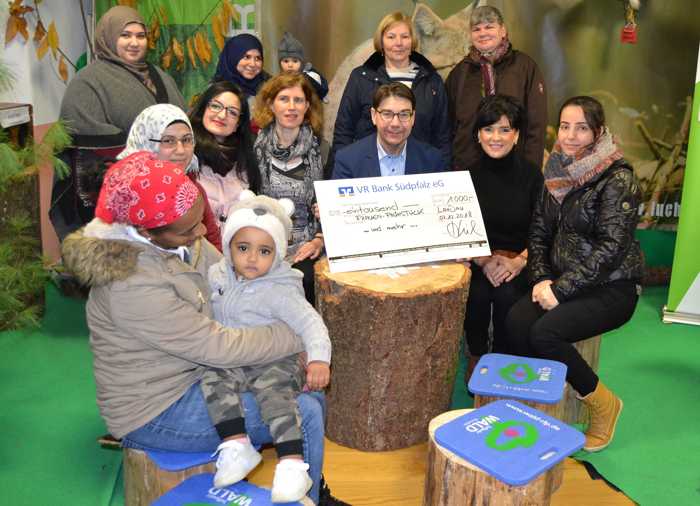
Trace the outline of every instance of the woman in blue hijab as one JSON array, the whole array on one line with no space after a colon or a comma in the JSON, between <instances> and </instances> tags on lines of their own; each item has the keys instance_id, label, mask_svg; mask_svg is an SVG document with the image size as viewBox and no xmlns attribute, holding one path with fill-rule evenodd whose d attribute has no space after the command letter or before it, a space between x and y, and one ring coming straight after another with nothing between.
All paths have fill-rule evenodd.
<instances>
[{"instance_id":1,"label":"woman in blue hijab","mask_svg":"<svg viewBox=\"0 0 700 506\"><path fill-rule=\"evenodd\" d=\"M249 98L254 97L261 86L271 76L263 70L263 48L259 39L251 34L240 34L228 40L220 54L214 81L229 81L238 85Z\"/></svg>"}]
</instances>

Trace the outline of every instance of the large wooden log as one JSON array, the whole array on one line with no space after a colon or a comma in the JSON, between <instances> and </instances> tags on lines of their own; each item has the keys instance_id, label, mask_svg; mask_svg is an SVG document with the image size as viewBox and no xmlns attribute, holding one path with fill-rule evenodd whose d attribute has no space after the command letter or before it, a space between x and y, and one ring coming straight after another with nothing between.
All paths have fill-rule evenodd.
<instances>
[{"instance_id":1,"label":"large wooden log","mask_svg":"<svg viewBox=\"0 0 700 506\"><path fill-rule=\"evenodd\" d=\"M316 262L316 284L317 306L328 328L333 345L332 379L328 394L327 436L334 441L351 448L374 451L404 448L426 440L428 421L448 408L458 362L459 344L462 333L470 271L464 264L454 262L420 266L397 277L367 272L329 273L327 259Z\"/></svg>"},{"instance_id":2,"label":"large wooden log","mask_svg":"<svg viewBox=\"0 0 700 506\"><path fill-rule=\"evenodd\" d=\"M567 383L565 388L563 402L563 412L561 420L569 424L582 424L587 425L589 420L589 415L588 408L577 398L575 390ZM595 372L598 372L601 338L601 334L588 339L580 341L574 344L576 349Z\"/></svg>"},{"instance_id":3,"label":"large wooden log","mask_svg":"<svg viewBox=\"0 0 700 506\"><path fill-rule=\"evenodd\" d=\"M125 506L150 506L152 502L182 482L190 476L202 473L212 473L216 471L214 462L196 466L177 471L168 471L160 468L152 461L144 451L129 448L125 448L123 452L123 472L125 492Z\"/></svg>"},{"instance_id":4,"label":"large wooden log","mask_svg":"<svg viewBox=\"0 0 700 506\"><path fill-rule=\"evenodd\" d=\"M546 506L550 504L551 495L554 491L554 473L550 469L525 486L511 486L490 475L436 443L434 436L438 427L472 410L457 410L444 413L434 418L429 425L428 463L427 467L423 501L423 506L453 506L476 505L523 506Z\"/></svg>"}]
</instances>

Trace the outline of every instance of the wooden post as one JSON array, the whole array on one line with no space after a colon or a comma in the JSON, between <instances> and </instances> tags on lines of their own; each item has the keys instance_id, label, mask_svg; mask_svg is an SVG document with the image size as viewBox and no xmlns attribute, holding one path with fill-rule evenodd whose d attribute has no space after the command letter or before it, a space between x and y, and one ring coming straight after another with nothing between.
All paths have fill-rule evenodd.
<instances>
[{"instance_id":1,"label":"wooden post","mask_svg":"<svg viewBox=\"0 0 700 506\"><path fill-rule=\"evenodd\" d=\"M177 471L169 471L159 468L148 456L144 451L129 448L125 448L123 452L123 472L125 491L125 506L149 506L158 498L182 482L190 476L202 473L212 473L216 471L214 462L196 466Z\"/></svg>"},{"instance_id":2,"label":"wooden post","mask_svg":"<svg viewBox=\"0 0 700 506\"><path fill-rule=\"evenodd\" d=\"M470 271L464 264L453 262L421 266L397 277L365 271L333 274L329 272L327 259L322 259L315 265L317 306L328 328L333 345L333 358L331 384L328 392L327 435L331 440L355 449L375 451L403 448L426 440L429 419L448 409L458 362L459 344L462 333Z\"/></svg>"},{"instance_id":3,"label":"wooden post","mask_svg":"<svg viewBox=\"0 0 700 506\"><path fill-rule=\"evenodd\" d=\"M563 406L563 414L560 419L566 423L571 424L582 424L587 425L589 420L588 408L577 398L575 390L567 383L564 391ZM596 373L598 370L601 339L601 334L588 339L580 341L574 344L576 349Z\"/></svg>"},{"instance_id":4,"label":"wooden post","mask_svg":"<svg viewBox=\"0 0 700 506\"><path fill-rule=\"evenodd\" d=\"M455 410L441 414L429 422L429 434L428 462L424 492L423 506L462 506L472 504L476 505L521 506L548 506L554 489L554 475L551 469L524 486L511 486L490 475L436 443L434 435L438 427L472 410Z\"/></svg>"}]
</instances>

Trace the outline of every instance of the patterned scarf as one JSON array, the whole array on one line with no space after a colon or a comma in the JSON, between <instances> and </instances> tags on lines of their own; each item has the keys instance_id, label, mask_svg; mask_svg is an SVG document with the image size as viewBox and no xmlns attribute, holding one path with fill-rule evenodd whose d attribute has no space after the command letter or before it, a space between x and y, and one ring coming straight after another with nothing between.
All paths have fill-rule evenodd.
<instances>
[{"instance_id":1,"label":"patterned scarf","mask_svg":"<svg viewBox=\"0 0 700 506\"><path fill-rule=\"evenodd\" d=\"M261 173L261 193L269 196L270 182L270 170L276 170L284 173L284 169L272 166L272 158L285 163L300 157L305 170L304 179L306 191L306 205L311 206L314 200L314 191L313 182L322 179L323 171L319 148L319 142L308 122L302 125L295 141L289 147L280 147L278 140L274 121L260 132L256 140L254 149Z\"/></svg>"},{"instance_id":2,"label":"patterned scarf","mask_svg":"<svg viewBox=\"0 0 700 506\"><path fill-rule=\"evenodd\" d=\"M94 215L107 223L121 223L148 229L164 226L174 222L192 208L200 194L199 190L178 165L165 161L157 160L152 153L144 151L135 153L112 165L106 172Z\"/></svg>"},{"instance_id":3,"label":"patterned scarf","mask_svg":"<svg viewBox=\"0 0 700 506\"><path fill-rule=\"evenodd\" d=\"M479 63L481 68L483 89L482 87L482 96L496 95L496 88L494 66L512 47L506 35L502 40L493 50L485 52L481 52L473 46L470 47L469 58L475 62Z\"/></svg>"},{"instance_id":4,"label":"patterned scarf","mask_svg":"<svg viewBox=\"0 0 700 506\"><path fill-rule=\"evenodd\" d=\"M562 152L559 142L555 143L544 170L545 184L550 194L561 204L568 193L573 190L580 187L605 170L614 162L623 157L612 135L606 127L596 141L573 156L568 156Z\"/></svg>"}]
</instances>

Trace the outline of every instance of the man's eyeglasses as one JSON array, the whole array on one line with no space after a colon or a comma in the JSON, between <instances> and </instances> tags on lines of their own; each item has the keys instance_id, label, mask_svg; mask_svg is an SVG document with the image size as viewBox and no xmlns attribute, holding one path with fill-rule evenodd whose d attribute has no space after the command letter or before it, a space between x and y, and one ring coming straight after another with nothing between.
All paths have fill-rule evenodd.
<instances>
[{"instance_id":1,"label":"man's eyeglasses","mask_svg":"<svg viewBox=\"0 0 700 506\"><path fill-rule=\"evenodd\" d=\"M181 143L185 149L194 146L195 142L194 135L189 134L179 138L172 136L162 136L161 139L148 139L152 142L156 142L161 144L161 146L171 149L176 148L177 144Z\"/></svg>"},{"instance_id":2,"label":"man's eyeglasses","mask_svg":"<svg viewBox=\"0 0 700 506\"><path fill-rule=\"evenodd\" d=\"M226 110L227 115L234 119L239 118L240 112L238 109L231 106L225 106L219 102L215 100L211 100L207 105L208 109L214 113L218 115L221 111Z\"/></svg>"},{"instance_id":3,"label":"man's eyeglasses","mask_svg":"<svg viewBox=\"0 0 700 506\"><path fill-rule=\"evenodd\" d=\"M384 122L391 122L394 117L399 117L398 118L401 123L405 123L409 122L413 115L413 111L405 110L399 112L395 112L390 110L378 110L377 112Z\"/></svg>"}]
</instances>

